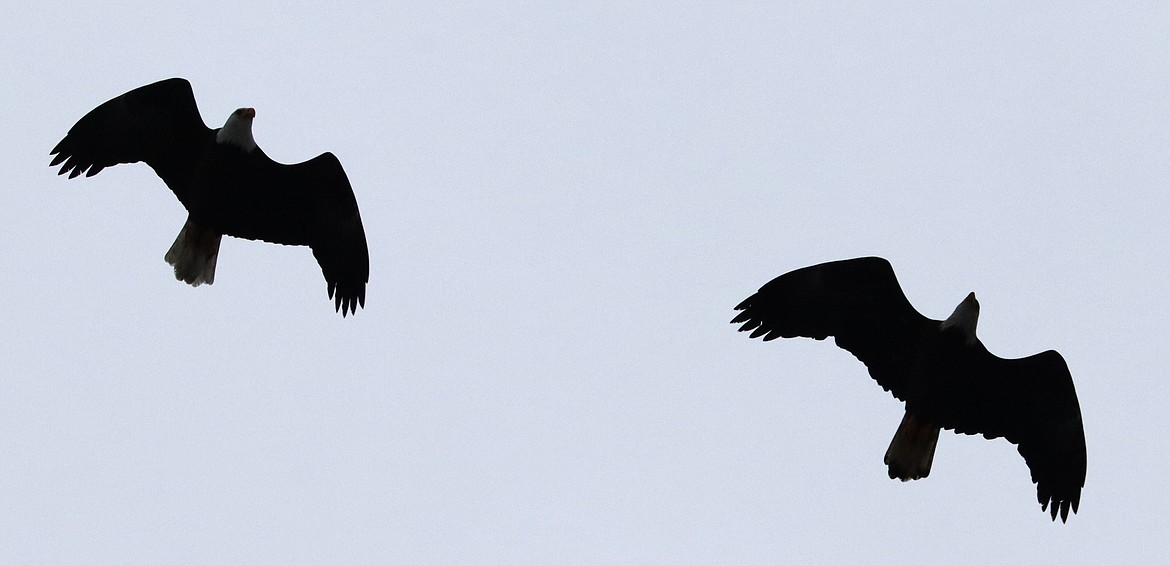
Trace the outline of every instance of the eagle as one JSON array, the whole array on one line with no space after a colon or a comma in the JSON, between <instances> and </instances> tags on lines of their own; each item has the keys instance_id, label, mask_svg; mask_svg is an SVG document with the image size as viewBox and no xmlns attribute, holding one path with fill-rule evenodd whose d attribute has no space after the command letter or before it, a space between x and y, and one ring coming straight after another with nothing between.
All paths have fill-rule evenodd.
<instances>
[{"instance_id":1,"label":"eagle","mask_svg":"<svg viewBox=\"0 0 1170 566\"><path fill-rule=\"evenodd\" d=\"M901 289L890 262L877 256L822 263L793 271L773 279L734 308L741 312L730 321L766 341L778 338L806 337L821 340L833 335L837 344L863 362L879 385L905 403L905 413L884 457L890 478L907 481L928 476L941 428L964 434L981 434L988 439L1003 437L1015 445L1029 468L1041 509L1066 522L1070 508L1076 514L1086 474L1086 448L1081 412L1071 375L1063 356L1051 350L1018 359L1003 359L989 352L975 335L980 306L973 292L967 295L944 321L927 318L913 307Z\"/></svg>"},{"instance_id":2,"label":"eagle","mask_svg":"<svg viewBox=\"0 0 1170 566\"><path fill-rule=\"evenodd\" d=\"M51 151L51 166L62 165L57 174L90 177L111 166L123 163L146 162L188 210L187 220L163 259L174 268L175 277L193 286L212 284L222 235L281 244L310 247L323 272L329 296L343 316L364 306L369 270L368 247L354 192L338 158L327 152L299 164L282 164L271 159L257 146L251 130L256 110L244 107L233 111L220 129L207 128L199 113L190 83L183 78L171 78L131 90L96 107L80 119Z\"/></svg>"}]
</instances>

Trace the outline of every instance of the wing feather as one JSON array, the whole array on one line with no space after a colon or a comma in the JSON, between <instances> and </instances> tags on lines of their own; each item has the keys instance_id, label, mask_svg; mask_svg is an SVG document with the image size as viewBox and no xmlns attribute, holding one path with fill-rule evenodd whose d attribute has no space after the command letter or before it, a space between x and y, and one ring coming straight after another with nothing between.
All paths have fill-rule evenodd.
<instances>
[{"instance_id":1,"label":"wing feather","mask_svg":"<svg viewBox=\"0 0 1170 566\"><path fill-rule=\"evenodd\" d=\"M180 164L192 154L188 149L206 139L210 132L199 114L190 83L183 78L171 78L138 88L103 103L82 117L53 149L51 166L62 165L59 174L68 173L70 179L82 174L93 176L103 169L117 164L144 161L157 170L164 170Z\"/></svg>"},{"instance_id":2,"label":"wing feather","mask_svg":"<svg viewBox=\"0 0 1170 566\"><path fill-rule=\"evenodd\" d=\"M327 281L329 294L335 301L335 308L345 315L346 311L354 314L359 305L364 309L365 289L369 276L369 262L368 247L355 195L339 160L331 153L327 152L304 166L314 168L305 175L319 187L319 193L317 198L319 218L315 235L310 245Z\"/></svg>"},{"instance_id":3,"label":"wing feather","mask_svg":"<svg viewBox=\"0 0 1170 566\"><path fill-rule=\"evenodd\" d=\"M277 163L257 148L237 172L244 180L232 191L223 193L214 208L220 216L220 225L225 233L237 237L262 240L278 244L310 246L327 282L328 295L335 301L335 308L343 314L354 313L359 306L364 307L365 289L369 276L368 247L356 198L344 169L334 154L327 152L305 162L289 165Z\"/></svg>"},{"instance_id":4,"label":"wing feather","mask_svg":"<svg viewBox=\"0 0 1170 566\"><path fill-rule=\"evenodd\" d=\"M806 337L818 339L834 336L838 346L850 352L866 365L875 380L898 398L905 399L908 374L924 335L939 324L920 314L905 296L888 261L877 256L824 263L796 270L776 278L735 307L742 312L731 321L742 324L739 331L751 331L751 338L763 336L765 341L781 337Z\"/></svg>"},{"instance_id":5,"label":"wing feather","mask_svg":"<svg viewBox=\"0 0 1170 566\"><path fill-rule=\"evenodd\" d=\"M920 398L907 403L907 410L923 415L942 427L966 434L981 434L989 439L1002 437L1015 444L1029 467L1033 483L1037 484L1037 497L1043 508L1066 521L1070 509L1076 513L1086 474L1086 449L1082 418L1071 374L1063 357L1051 350L1020 359L1003 359L989 352L978 342L967 357L959 359L942 387L925 387Z\"/></svg>"}]
</instances>

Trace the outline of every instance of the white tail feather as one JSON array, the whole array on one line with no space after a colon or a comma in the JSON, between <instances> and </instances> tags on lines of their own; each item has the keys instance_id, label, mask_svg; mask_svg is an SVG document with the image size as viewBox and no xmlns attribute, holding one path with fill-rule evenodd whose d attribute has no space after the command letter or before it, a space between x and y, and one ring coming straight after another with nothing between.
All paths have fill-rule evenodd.
<instances>
[{"instance_id":1,"label":"white tail feather","mask_svg":"<svg viewBox=\"0 0 1170 566\"><path fill-rule=\"evenodd\" d=\"M905 481L920 479L929 475L940 430L938 427L927 426L921 423L907 411L885 454L884 461L888 466L889 478Z\"/></svg>"},{"instance_id":2,"label":"white tail feather","mask_svg":"<svg viewBox=\"0 0 1170 566\"><path fill-rule=\"evenodd\" d=\"M210 285L214 283L215 270L222 234L201 227L188 219L165 256L166 262L174 267L175 277L193 286L205 283Z\"/></svg>"}]
</instances>

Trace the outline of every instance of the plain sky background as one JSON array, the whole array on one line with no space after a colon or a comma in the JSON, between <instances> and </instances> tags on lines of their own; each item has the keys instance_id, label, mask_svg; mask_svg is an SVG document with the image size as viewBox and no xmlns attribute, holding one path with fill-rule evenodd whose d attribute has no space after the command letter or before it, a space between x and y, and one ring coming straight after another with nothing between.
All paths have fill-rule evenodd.
<instances>
[{"instance_id":1,"label":"plain sky background","mask_svg":"<svg viewBox=\"0 0 1170 566\"><path fill-rule=\"evenodd\" d=\"M1170 121L1170 9L1163 4L1020 3L454 3L424 1L362 8L332 3L22 3L5 7L0 39L0 172L0 564L1140 564L1165 560L1170 453L1166 353ZM1056 348L1070 363L1084 416L1090 466L1079 513L1060 525L1041 512L1023 460L1009 443L943 434L930 478L905 484L887 479L882 457L903 410L848 353L822 341L751 341L729 324L736 304L776 275L814 263L864 255L890 258L914 306L941 319L971 290L982 300L979 334L991 351L1012 358ZM373 261L366 308L346 320L336 314L311 251L225 238L214 285L194 289L176 281L162 257L185 220L185 210L146 165L123 165L79 181L55 176L48 152L84 113L124 91L173 75L190 79L206 123L217 128L236 107L256 107L255 138L271 157L293 163L332 150L346 167L361 208Z\"/></svg>"}]
</instances>

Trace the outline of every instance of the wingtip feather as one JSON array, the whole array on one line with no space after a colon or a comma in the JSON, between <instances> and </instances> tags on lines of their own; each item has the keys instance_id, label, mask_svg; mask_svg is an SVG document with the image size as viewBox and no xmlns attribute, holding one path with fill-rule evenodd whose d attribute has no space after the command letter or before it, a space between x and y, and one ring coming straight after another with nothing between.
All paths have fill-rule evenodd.
<instances>
[{"instance_id":1,"label":"wingtip feather","mask_svg":"<svg viewBox=\"0 0 1170 566\"><path fill-rule=\"evenodd\" d=\"M335 312L341 313L343 318L350 314L356 314L357 309L365 307L365 290L363 285L357 288L355 292L351 293L347 291L348 287L344 287L334 282L329 282L327 286L330 299L334 300L335 308Z\"/></svg>"}]
</instances>

